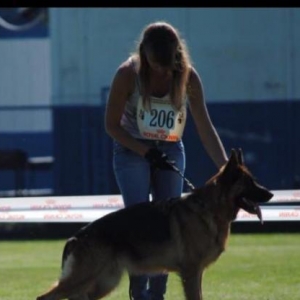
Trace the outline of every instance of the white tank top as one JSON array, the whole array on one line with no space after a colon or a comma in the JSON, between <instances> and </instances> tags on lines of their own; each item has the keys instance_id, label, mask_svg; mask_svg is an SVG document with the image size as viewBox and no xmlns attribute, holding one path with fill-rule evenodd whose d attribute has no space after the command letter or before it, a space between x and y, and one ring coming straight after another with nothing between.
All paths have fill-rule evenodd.
<instances>
[{"instance_id":1,"label":"white tank top","mask_svg":"<svg viewBox=\"0 0 300 300\"><path fill-rule=\"evenodd\" d=\"M131 58L132 65L136 74L135 87L134 91L130 96L126 103L124 112L121 119L121 126L133 136L133 137L141 139L160 140L174 142L181 140L185 125L187 113L185 104L179 111L171 105L169 94L163 97L150 97L151 109L144 108L141 94L140 93L140 87L138 75L133 61Z\"/></svg>"}]
</instances>

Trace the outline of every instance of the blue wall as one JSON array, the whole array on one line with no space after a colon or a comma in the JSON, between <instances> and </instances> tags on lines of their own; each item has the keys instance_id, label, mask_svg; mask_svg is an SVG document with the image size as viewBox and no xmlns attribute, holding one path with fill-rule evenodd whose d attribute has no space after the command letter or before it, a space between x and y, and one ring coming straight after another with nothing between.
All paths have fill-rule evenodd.
<instances>
[{"instance_id":1,"label":"blue wall","mask_svg":"<svg viewBox=\"0 0 300 300\"><path fill-rule=\"evenodd\" d=\"M105 132L104 125L104 107L94 106L83 107L85 106L67 107L59 106L54 108L53 113L54 136L55 176L55 191L56 195L80 195L103 194L118 193L116 188L111 166L111 157L112 147L111 140Z\"/></svg>"},{"instance_id":2,"label":"blue wall","mask_svg":"<svg viewBox=\"0 0 300 300\"><path fill-rule=\"evenodd\" d=\"M299 134L300 120L295 116L299 115L300 103L296 101L286 102L276 102L269 101L265 102L253 102L213 104L207 105L214 124L217 129L227 151L229 154L230 149L240 147L243 149L246 162L253 174L263 183L272 189L289 189L293 187L295 179L300 173L300 162L298 157L300 142L300 132ZM200 184L216 171L206 156L198 141L194 126L190 120L187 127L185 138L188 159L186 173L194 183ZM199 164L197 164L197 157L199 157L201 173L199 177Z\"/></svg>"},{"instance_id":3,"label":"blue wall","mask_svg":"<svg viewBox=\"0 0 300 300\"><path fill-rule=\"evenodd\" d=\"M106 133L104 127L104 118L105 108L101 106L53 106L52 111L53 121L53 131L48 133L0 133L0 144L2 149L10 149L17 148L25 150L29 156L52 156L56 159L53 168L50 172L39 172L36 177L33 188L52 188L55 195L90 195L119 193L112 170L112 140ZM213 122L218 131L228 153L232 147L239 147L243 149L246 162L253 174L263 183L272 189L289 189L295 187L296 181L300 174L300 134L299 130L300 126L300 101L267 101L258 102L208 103L208 109ZM197 186L201 185L216 172L215 167L203 148L196 132L190 113L184 135L187 158L186 176ZM0 171L1 190L12 189L14 185L14 174L9 171Z\"/></svg>"},{"instance_id":4,"label":"blue wall","mask_svg":"<svg viewBox=\"0 0 300 300\"><path fill-rule=\"evenodd\" d=\"M289 189L293 187L296 176L300 174L300 162L298 156L300 145L299 131L300 121L296 117L300 110L300 102L251 102L219 104L207 104L212 119L228 152L233 147L239 147L243 149L246 162L253 174L263 183L272 189ZM59 195L98 194L109 194L119 193L115 181L112 170L112 141L106 134L104 128L104 108L97 106L60 107L55 107L53 114L54 120L54 153L56 162L55 177L55 192ZM190 114L184 136L187 158L186 176L196 185L201 185L216 172L215 166L205 152L198 137Z\"/></svg>"}]
</instances>

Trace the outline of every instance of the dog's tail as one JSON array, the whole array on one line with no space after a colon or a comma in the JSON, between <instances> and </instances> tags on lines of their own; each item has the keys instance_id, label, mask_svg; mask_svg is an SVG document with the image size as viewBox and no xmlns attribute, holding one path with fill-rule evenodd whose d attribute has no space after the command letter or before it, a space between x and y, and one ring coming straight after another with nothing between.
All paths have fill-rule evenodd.
<instances>
[{"instance_id":1,"label":"dog's tail","mask_svg":"<svg viewBox=\"0 0 300 300\"><path fill-rule=\"evenodd\" d=\"M69 255L72 251L73 250L76 243L77 238L72 238L68 239L63 250L61 266L62 270L63 269L64 263ZM46 300L53 299L53 291L56 290L59 284L59 282L58 280L54 282L48 290L47 292L42 295L37 297L36 300Z\"/></svg>"},{"instance_id":2,"label":"dog's tail","mask_svg":"<svg viewBox=\"0 0 300 300\"><path fill-rule=\"evenodd\" d=\"M63 268L64 263L67 258L69 255L73 250L77 244L77 240L78 241L76 237L72 237L68 239L63 250L62 257L61 269L62 268Z\"/></svg>"}]
</instances>

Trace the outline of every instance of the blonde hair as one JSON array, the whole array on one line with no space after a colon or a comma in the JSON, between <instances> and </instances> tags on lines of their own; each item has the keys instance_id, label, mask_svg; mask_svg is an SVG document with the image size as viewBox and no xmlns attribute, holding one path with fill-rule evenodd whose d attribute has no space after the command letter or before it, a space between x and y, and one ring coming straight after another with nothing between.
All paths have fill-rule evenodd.
<instances>
[{"instance_id":1,"label":"blonde hair","mask_svg":"<svg viewBox=\"0 0 300 300\"><path fill-rule=\"evenodd\" d=\"M163 21L159 21L147 25L142 32L137 46L137 50L132 54L139 59L139 74L141 86L141 92L143 99L143 103L144 107L150 107L150 88L149 81L150 71L150 66L146 57L145 48L149 49L154 54L156 61L162 66L172 68L172 78L170 96L171 102L174 108L180 110L184 102L189 74L191 67L191 62L187 47L184 40L180 36L178 30L168 23ZM174 50L175 48L175 62L173 56Z\"/></svg>"}]
</instances>

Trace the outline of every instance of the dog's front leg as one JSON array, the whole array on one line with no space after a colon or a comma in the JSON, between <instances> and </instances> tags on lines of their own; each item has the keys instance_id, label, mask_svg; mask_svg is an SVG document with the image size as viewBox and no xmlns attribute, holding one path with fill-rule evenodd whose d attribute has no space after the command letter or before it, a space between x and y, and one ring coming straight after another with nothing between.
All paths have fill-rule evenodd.
<instances>
[{"instance_id":1,"label":"dog's front leg","mask_svg":"<svg viewBox=\"0 0 300 300\"><path fill-rule=\"evenodd\" d=\"M195 268L196 267L194 267L183 270L180 274L181 279L185 295L186 300L203 300L202 295L202 277L203 271Z\"/></svg>"}]
</instances>

